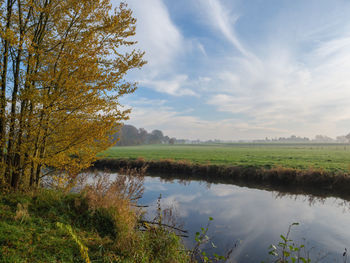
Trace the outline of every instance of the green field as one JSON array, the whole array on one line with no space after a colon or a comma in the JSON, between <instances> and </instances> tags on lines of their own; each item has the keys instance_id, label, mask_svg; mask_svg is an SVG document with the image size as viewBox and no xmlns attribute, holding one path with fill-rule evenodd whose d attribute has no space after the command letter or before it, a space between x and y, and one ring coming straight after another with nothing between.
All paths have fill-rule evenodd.
<instances>
[{"instance_id":1,"label":"green field","mask_svg":"<svg viewBox=\"0 0 350 263\"><path fill-rule=\"evenodd\" d=\"M347 171L350 167L350 145L342 144L263 144L241 143L235 144L196 145L152 145L119 147L112 147L99 156L110 158L125 158L136 159L141 157L147 160L172 159L177 161L180 160L185 160L196 163L209 164L230 165L261 166L269 168L278 166L303 169L316 168L321 168L330 171Z\"/></svg>"}]
</instances>

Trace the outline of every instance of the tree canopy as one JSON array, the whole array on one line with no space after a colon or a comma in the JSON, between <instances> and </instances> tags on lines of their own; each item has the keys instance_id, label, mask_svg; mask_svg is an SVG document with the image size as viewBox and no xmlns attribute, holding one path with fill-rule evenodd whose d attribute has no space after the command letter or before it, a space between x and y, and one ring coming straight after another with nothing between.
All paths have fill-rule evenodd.
<instances>
[{"instance_id":1,"label":"tree canopy","mask_svg":"<svg viewBox=\"0 0 350 263\"><path fill-rule=\"evenodd\" d=\"M127 5L122 3L114 11L109 0L2 0L0 12L0 86L0 183L14 188L37 185L48 167L66 172L71 181L81 169L88 167L96 159L96 153L112 145L109 136L118 130L120 122L128 118L129 110L122 110L119 100L121 96L134 92L136 85L124 79L130 69L141 68L144 63L143 53L132 46L137 42L129 39L134 36L136 20Z\"/></svg>"},{"instance_id":2,"label":"tree canopy","mask_svg":"<svg viewBox=\"0 0 350 263\"><path fill-rule=\"evenodd\" d=\"M116 145L123 146L143 145L146 144L173 144L176 142L176 138L169 138L168 136L164 136L162 131L158 130L153 130L150 134L143 128L138 129L131 125L124 125L117 133L112 136L112 140L116 142Z\"/></svg>"}]
</instances>

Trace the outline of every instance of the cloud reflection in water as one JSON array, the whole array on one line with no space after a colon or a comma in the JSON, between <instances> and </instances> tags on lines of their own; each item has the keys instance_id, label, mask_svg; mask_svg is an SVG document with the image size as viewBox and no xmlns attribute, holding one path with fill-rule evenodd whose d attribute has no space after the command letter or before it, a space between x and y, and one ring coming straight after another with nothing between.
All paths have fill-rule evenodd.
<instances>
[{"instance_id":1,"label":"cloud reflection in water","mask_svg":"<svg viewBox=\"0 0 350 263\"><path fill-rule=\"evenodd\" d=\"M162 193L162 206L166 207L171 206L175 207L180 217L185 223L185 229L190 230L190 238L184 241L188 244L193 244L194 233L207 223L209 215L213 217L214 221L210 228L209 234L222 252L227 248L231 247L235 241L240 240L239 246L234 250L233 257L240 262L259 262L267 258L268 245L279 242L279 236L287 231L289 225L294 222L300 222L300 226L294 228L292 235L293 240L301 242L305 237L310 247L315 246L315 252L322 250L332 253L324 262L328 261L341 254L343 250L350 242L350 231L347 227L350 221L350 215L349 202L337 198L316 199L303 195L284 195L279 193L241 187L233 185L217 184L210 185L194 181L183 184L176 180L169 182L157 178L147 177L145 181L145 192L141 202L145 204L150 204L150 214L154 210L157 197Z\"/></svg>"}]
</instances>

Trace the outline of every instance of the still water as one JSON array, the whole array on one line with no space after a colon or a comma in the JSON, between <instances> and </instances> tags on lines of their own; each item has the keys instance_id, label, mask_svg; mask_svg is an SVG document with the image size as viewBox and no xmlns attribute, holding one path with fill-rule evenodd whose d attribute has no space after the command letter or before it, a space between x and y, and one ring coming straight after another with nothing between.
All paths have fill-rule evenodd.
<instances>
[{"instance_id":1,"label":"still water","mask_svg":"<svg viewBox=\"0 0 350 263\"><path fill-rule=\"evenodd\" d=\"M350 248L350 203L339 198L332 198L318 199L311 196L301 195L286 195L276 192L254 189L226 184L209 184L204 182L175 180L171 181L165 181L157 177L147 177L144 182L145 192L139 203L143 205L148 205L148 214L150 218L155 214L157 199L161 193L161 208L172 207L178 218L178 222L182 222L183 228L189 231L189 237L183 239L188 247L193 246L195 232L200 231L200 227L206 226L209 217L213 217L208 234L218 249L209 249L208 253L224 254L226 250L234 247L230 262L252 262L271 261L272 258L268 255L268 247L281 241L280 235L286 233L290 224L294 222L301 224L292 228L290 237L298 244L305 244L314 259L322 259L318 262L344 262L342 255L345 248Z\"/></svg>"}]
</instances>

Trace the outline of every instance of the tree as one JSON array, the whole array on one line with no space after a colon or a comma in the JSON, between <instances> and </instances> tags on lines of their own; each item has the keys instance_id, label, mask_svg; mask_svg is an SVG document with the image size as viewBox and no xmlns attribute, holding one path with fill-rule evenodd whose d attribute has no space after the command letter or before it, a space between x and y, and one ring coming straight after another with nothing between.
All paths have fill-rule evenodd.
<instances>
[{"instance_id":1,"label":"tree","mask_svg":"<svg viewBox=\"0 0 350 263\"><path fill-rule=\"evenodd\" d=\"M350 133L345 136L345 137L348 141L349 143L350 141Z\"/></svg>"},{"instance_id":2,"label":"tree","mask_svg":"<svg viewBox=\"0 0 350 263\"><path fill-rule=\"evenodd\" d=\"M148 133L144 128L140 128L138 131L139 136L141 144L146 144L148 143L147 138L148 140Z\"/></svg>"},{"instance_id":3,"label":"tree","mask_svg":"<svg viewBox=\"0 0 350 263\"><path fill-rule=\"evenodd\" d=\"M131 125L124 125L120 131L120 142L119 140L121 146L136 145L141 144L140 138L139 137L139 133L137 128Z\"/></svg>"},{"instance_id":4,"label":"tree","mask_svg":"<svg viewBox=\"0 0 350 263\"><path fill-rule=\"evenodd\" d=\"M168 144L169 143L170 137L168 136L164 136L163 139L163 143Z\"/></svg>"},{"instance_id":5,"label":"tree","mask_svg":"<svg viewBox=\"0 0 350 263\"><path fill-rule=\"evenodd\" d=\"M176 141L176 138L170 138L169 140L169 144L174 145Z\"/></svg>"},{"instance_id":6,"label":"tree","mask_svg":"<svg viewBox=\"0 0 350 263\"><path fill-rule=\"evenodd\" d=\"M150 139L150 143L154 144L161 143L162 143L164 135L163 137L163 135L162 131L158 130L153 130L151 133Z\"/></svg>"},{"instance_id":7,"label":"tree","mask_svg":"<svg viewBox=\"0 0 350 263\"><path fill-rule=\"evenodd\" d=\"M68 181L73 181L80 170L89 166L96 158L96 154L110 146L112 141L107 138L118 130L120 122L127 119L129 110L120 110L119 97L135 91L136 85L125 80L126 73L132 68L141 68L144 63L143 52L133 49L134 41L129 40L135 33L135 20L130 9L123 2L113 13L110 0L7 0L0 2L0 57L1 61L0 74L1 88L0 99L0 179L2 183L16 189L19 185L26 186L38 185L45 169L49 167L66 172Z\"/></svg>"}]
</instances>

